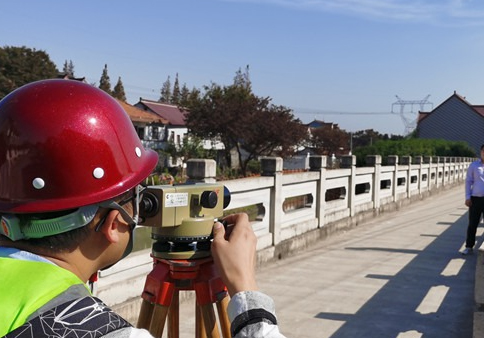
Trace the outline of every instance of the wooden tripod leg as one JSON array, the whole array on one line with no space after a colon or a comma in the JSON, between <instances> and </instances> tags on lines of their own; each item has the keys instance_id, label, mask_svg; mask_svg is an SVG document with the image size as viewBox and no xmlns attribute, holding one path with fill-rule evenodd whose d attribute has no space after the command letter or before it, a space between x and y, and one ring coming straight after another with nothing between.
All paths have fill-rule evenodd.
<instances>
[{"instance_id":1,"label":"wooden tripod leg","mask_svg":"<svg viewBox=\"0 0 484 338\"><path fill-rule=\"evenodd\" d=\"M162 336L166 320L169 309L169 306L164 306L156 304L154 307L153 314L152 316L150 325L148 331L156 338L161 338Z\"/></svg>"},{"instance_id":2,"label":"wooden tripod leg","mask_svg":"<svg viewBox=\"0 0 484 338\"><path fill-rule=\"evenodd\" d=\"M221 300L216 302L218 312L218 316L220 323L223 338L229 338L231 337L230 326L230 322L227 311L227 310L229 299L228 295Z\"/></svg>"},{"instance_id":3,"label":"wooden tripod leg","mask_svg":"<svg viewBox=\"0 0 484 338\"><path fill-rule=\"evenodd\" d=\"M213 307L213 303L209 303L200 306L206 333L208 338L220 338L220 336Z\"/></svg>"},{"instance_id":4,"label":"wooden tripod leg","mask_svg":"<svg viewBox=\"0 0 484 338\"><path fill-rule=\"evenodd\" d=\"M175 289L172 300L168 314L168 338L178 338L179 336L179 291Z\"/></svg>"},{"instance_id":5,"label":"wooden tripod leg","mask_svg":"<svg viewBox=\"0 0 484 338\"><path fill-rule=\"evenodd\" d=\"M199 338L207 338L206 332L200 307L196 301L195 303L196 325L195 330L196 336L194 337Z\"/></svg>"},{"instance_id":6,"label":"wooden tripod leg","mask_svg":"<svg viewBox=\"0 0 484 338\"><path fill-rule=\"evenodd\" d=\"M138 329L139 328L148 329L151 321L153 310L153 304L145 300L142 300L140 312L137 324Z\"/></svg>"}]
</instances>

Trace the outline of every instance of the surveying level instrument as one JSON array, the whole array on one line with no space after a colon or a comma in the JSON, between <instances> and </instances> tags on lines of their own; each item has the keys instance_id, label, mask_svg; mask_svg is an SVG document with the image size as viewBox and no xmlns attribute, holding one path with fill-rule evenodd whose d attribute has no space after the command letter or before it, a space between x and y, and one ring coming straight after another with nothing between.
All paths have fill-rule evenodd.
<instances>
[{"instance_id":1,"label":"surveying level instrument","mask_svg":"<svg viewBox=\"0 0 484 338\"><path fill-rule=\"evenodd\" d=\"M220 337L219 326L224 338L230 338L230 324L227 313L227 307L229 299L227 290L216 270L210 252L211 235L214 222L223 216L223 211L230 202L230 194L227 188L220 184L199 183L174 186L149 186L143 191L140 200L140 225L152 227L152 238L154 242L152 246L153 268L147 277L142 295L142 302L137 327L146 329L155 337L161 337L166 323L168 321L168 337L175 338L179 337L179 290L194 290L196 302L196 316L195 331L196 337ZM214 304L216 304L218 317L214 311Z\"/></svg>"}]
</instances>

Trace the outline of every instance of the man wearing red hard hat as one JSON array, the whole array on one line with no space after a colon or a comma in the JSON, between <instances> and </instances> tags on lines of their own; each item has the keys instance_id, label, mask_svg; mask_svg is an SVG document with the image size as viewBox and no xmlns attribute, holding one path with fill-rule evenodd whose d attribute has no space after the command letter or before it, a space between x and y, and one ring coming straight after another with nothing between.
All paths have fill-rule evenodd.
<instances>
[{"instance_id":1,"label":"man wearing red hard hat","mask_svg":"<svg viewBox=\"0 0 484 338\"><path fill-rule=\"evenodd\" d=\"M135 328L92 295L86 285L89 278L99 270L107 268L129 254L138 217L139 194L138 185L151 173L158 161L157 153L143 147L127 114L113 98L93 86L72 80L44 80L25 85L6 96L0 103L0 336L15 337L69 336L102 337L152 337L147 331ZM272 299L257 291L254 270L256 238L245 214L228 216L228 222L235 224L229 237L225 235L225 230L220 223L215 223L212 250L214 261L232 297L229 307L235 337L283 337L278 331Z\"/></svg>"}]
</instances>

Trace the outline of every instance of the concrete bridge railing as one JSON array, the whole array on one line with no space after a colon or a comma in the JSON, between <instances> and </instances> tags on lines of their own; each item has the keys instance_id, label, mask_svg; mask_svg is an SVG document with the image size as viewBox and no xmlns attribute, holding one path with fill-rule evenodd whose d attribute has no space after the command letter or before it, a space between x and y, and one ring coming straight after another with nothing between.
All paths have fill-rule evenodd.
<instances>
[{"instance_id":1,"label":"concrete bridge railing","mask_svg":"<svg viewBox=\"0 0 484 338\"><path fill-rule=\"evenodd\" d=\"M477 338L484 337L484 242L477 252L478 256L477 257L476 269L475 280L475 307L474 318L473 337Z\"/></svg>"},{"instance_id":2,"label":"concrete bridge railing","mask_svg":"<svg viewBox=\"0 0 484 338\"><path fill-rule=\"evenodd\" d=\"M343 156L340 169L327 169L327 156L312 156L309 160L310 167L309 171L284 174L282 158L269 157L261 158L262 176L245 178L221 182L231 191L231 202L228 209L250 208L257 211L252 225L258 237L258 258L260 263L282 258L287 255L310 245L335 232L350 229L366 219L390 211L447 188L464 182L467 168L474 159L468 158L444 157L407 157L390 156L387 160L388 164L382 165L381 155L367 156L367 167L356 167L356 156ZM101 272L99 280L96 284L95 294L129 320L135 320L139 312L140 297L146 276L151 271L152 265L149 248L134 253L108 270ZM193 160L188 163L187 175L197 181L214 181L216 166L213 160Z\"/></svg>"}]
</instances>

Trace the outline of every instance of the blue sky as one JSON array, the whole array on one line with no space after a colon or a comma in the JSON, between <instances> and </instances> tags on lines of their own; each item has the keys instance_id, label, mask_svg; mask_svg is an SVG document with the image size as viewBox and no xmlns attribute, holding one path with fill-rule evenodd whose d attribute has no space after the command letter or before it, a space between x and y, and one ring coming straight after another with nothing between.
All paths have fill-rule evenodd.
<instances>
[{"instance_id":1,"label":"blue sky","mask_svg":"<svg viewBox=\"0 0 484 338\"><path fill-rule=\"evenodd\" d=\"M305 123L315 119L337 123L348 132L372 128L382 133L403 134L406 126L400 115L400 106L392 106L397 100L396 95L403 100L421 100L430 95L428 100L436 107L456 91L473 104L484 104L484 1L478 0L211 0L141 0L93 1L18 0L1 2L0 11L0 46L23 46L45 50L60 69L66 60L73 60L76 76L85 76L90 83L99 82L103 67L107 64L112 86L121 76L129 102L135 104L140 97L157 100L163 82L178 73L180 84L200 88L213 82L223 85L231 84L236 71L248 65L255 95L270 96L274 104L288 106ZM406 105L403 117L413 122L420 107Z\"/></svg>"}]
</instances>

